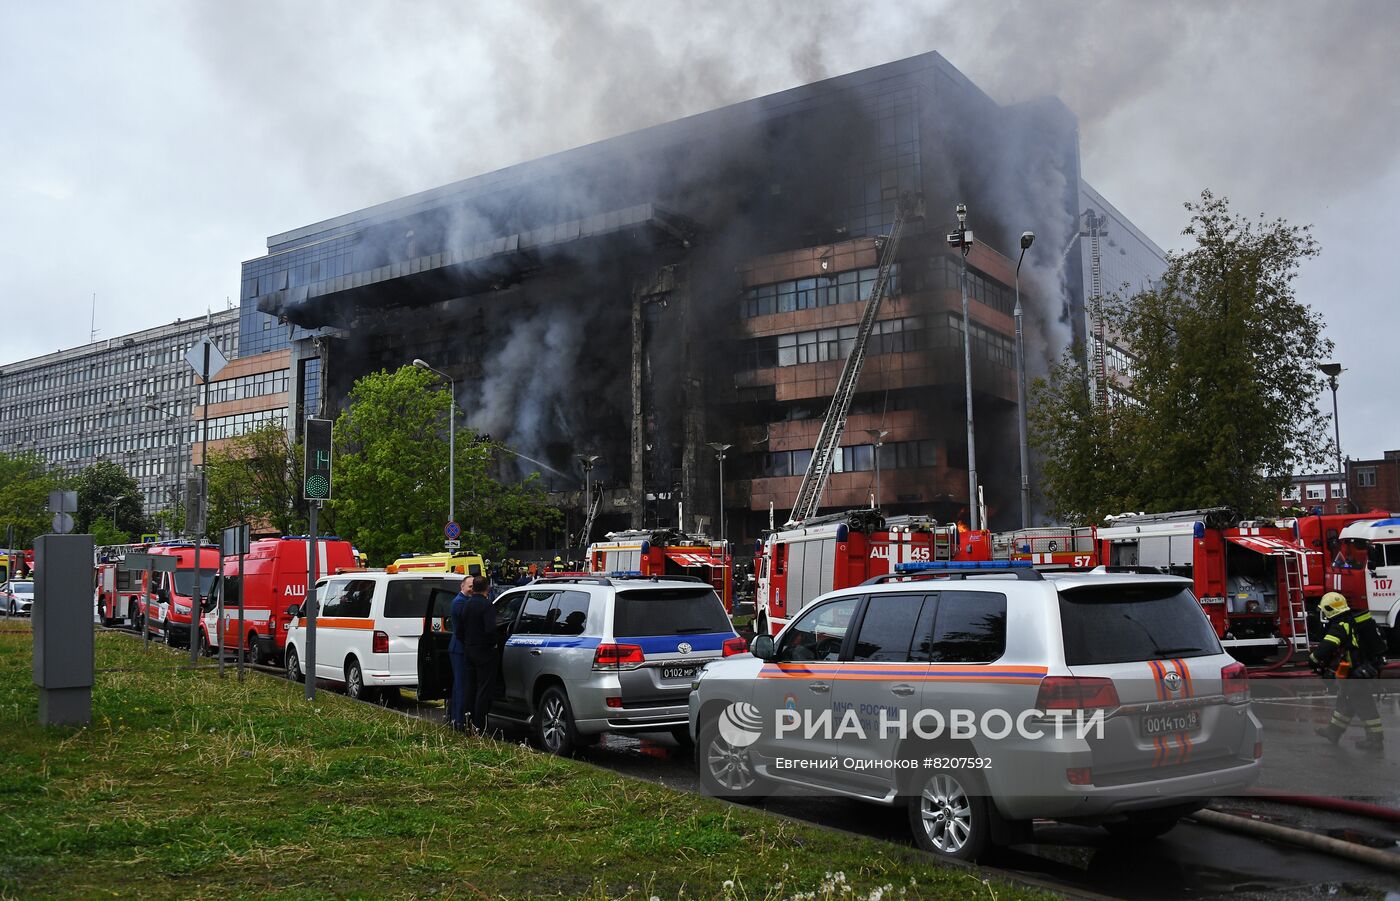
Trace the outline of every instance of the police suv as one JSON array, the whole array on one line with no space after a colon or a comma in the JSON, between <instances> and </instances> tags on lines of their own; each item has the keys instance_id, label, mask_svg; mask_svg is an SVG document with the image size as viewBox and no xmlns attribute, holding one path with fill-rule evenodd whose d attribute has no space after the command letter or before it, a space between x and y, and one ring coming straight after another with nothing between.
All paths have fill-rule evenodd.
<instances>
[{"instance_id":1,"label":"police suv","mask_svg":"<svg viewBox=\"0 0 1400 901\"><path fill-rule=\"evenodd\" d=\"M1121 838L1155 838L1211 797L1241 790L1257 780L1262 749L1260 724L1250 708L1245 668L1223 651L1186 578L1110 571L1052 575L1002 563L918 563L810 601L776 637L757 636L750 654L712 664L699 673L689 704L700 778L707 792L735 798L759 798L783 783L887 805L906 804L914 838L923 849L954 858L973 859L991 845L1027 841L1034 817L1103 825Z\"/></svg>"},{"instance_id":2,"label":"police suv","mask_svg":"<svg viewBox=\"0 0 1400 901\"><path fill-rule=\"evenodd\" d=\"M644 578L632 573L550 576L505 592L495 599L501 654L498 694L491 716L529 725L539 745L552 753L567 754L579 746L595 742L605 732L667 731L689 742L687 701L692 683L705 663L744 652L747 644L735 632L713 587L696 579L656 577ZM427 611L418 648L418 698L442 698L451 693L452 675L448 646L450 640L450 598Z\"/></svg>"}]
</instances>

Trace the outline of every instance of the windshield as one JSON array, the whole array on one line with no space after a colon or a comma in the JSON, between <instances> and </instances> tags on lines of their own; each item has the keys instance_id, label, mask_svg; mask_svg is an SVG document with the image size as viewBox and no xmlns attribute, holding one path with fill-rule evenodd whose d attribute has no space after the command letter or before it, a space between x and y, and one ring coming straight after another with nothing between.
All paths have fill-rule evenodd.
<instances>
[{"instance_id":1,"label":"windshield","mask_svg":"<svg viewBox=\"0 0 1400 901\"><path fill-rule=\"evenodd\" d=\"M613 630L614 636L625 637L713 633L733 631L722 604L714 590L707 588L618 592Z\"/></svg>"},{"instance_id":2,"label":"windshield","mask_svg":"<svg viewBox=\"0 0 1400 901\"><path fill-rule=\"evenodd\" d=\"M1109 664L1159 659L1207 656L1223 652L1210 623L1192 592L1182 585L1141 583L1098 586L1066 590L1060 594L1060 609L1066 662L1068 666Z\"/></svg>"},{"instance_id":3,"label":"windshield","mask_svg":"<svg viewBox=\"0 0 1400 901\"><path fill-rule=\"evenodd\" d=\"M181 597L187 598L192 597L194 587L193 570L177 570L174 574L175 594ZM202 598L209 598L215 585L217 573L212 570L203 570L200 575L200 594Z\"/></svg>"},{"instance_id":4,"label":"windshield","mask_svg":"<svg viewBox=\"0 0 1400 901\"><path fill-rule=\"evenodd\" d=\"M1365 540L1348 539L1341 542L1340 547L1333 561L1334 566L1340 568L1350 568L1361 569L1366 567L1368 562L1368 550L1369 542Z\"/></svg>"},{"instance_id":5,"label":"windshield","mask_svg":"<svg viewBox=\"0 0 1400 901\"><path fill-rule=\"evenodd\" d=\"M34 590L33 582L29 581L18 581L10 583L10 587L13 592L23 594L32 594Z\"/></svg>"}]
</instances>

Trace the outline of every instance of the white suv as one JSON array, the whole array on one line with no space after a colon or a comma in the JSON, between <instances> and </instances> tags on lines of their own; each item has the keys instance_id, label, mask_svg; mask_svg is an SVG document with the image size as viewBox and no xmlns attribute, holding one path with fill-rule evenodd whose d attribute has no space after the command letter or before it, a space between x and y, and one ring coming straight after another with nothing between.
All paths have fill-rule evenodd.
<instances>
[{"instance_id":1,"label":"white suv","mask_svg":"<svg viewBox=\"0 0 1400 901\"><path fill-rule=\"evenodd\" d=\"M348 696L372 701L384 691L417 686L418 641L425 612L437 605L449 606L462 581L459 575L359 572L326 577L317 582L316 595L320 607L317 622L316 677L343 683ZM288 677L297 682L305 677L301 663L306 657L306 619L301 605L293 605L286 611L293 617L286 640L285 665Z\"/></svg>"},{"instance_id":2,"label":"white suv","mask_svg":"<svg viewBox=\"0 0 1400 901\"><path fill-rule=\"evenodd\" d=\"M990 844L1024 841L1035 817L1098 824L1125 838L1154 838L1211 797L1239 791L1258 779L1261 727L1250 708L1245 669L1223 651L1186 578L1102 572L1054 575L1004 565L910 564L919 574L883 576L812 600L776 637L755 637L751 654L713 662L699 673L689 704L701 784L712 793L735 798L760 797L780 782L886 805L907 804L912 833L920 847L946 856L973 859Z\"/></svg>"}]
</instances>

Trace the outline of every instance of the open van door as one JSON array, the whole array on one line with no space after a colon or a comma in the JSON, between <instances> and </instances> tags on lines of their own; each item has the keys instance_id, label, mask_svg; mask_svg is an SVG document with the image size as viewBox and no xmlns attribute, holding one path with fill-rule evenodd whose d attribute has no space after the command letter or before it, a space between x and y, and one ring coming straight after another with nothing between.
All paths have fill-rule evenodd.
<instances>
[{"instance_id":1,"label":"open van door","mask_svg":"<svg viewBox=\"0 0 1400 901\"><path fill-rule=\"evenodd\" d=\"M449 651L451 635L450 615L452 602L456 594L455 589L435 589L430 592L430 597L423 616L423 626L418 645L417 672L418 681L417 694L419 700L446 699L451 695L453 676Z\"/></svg>"}]
</instances>

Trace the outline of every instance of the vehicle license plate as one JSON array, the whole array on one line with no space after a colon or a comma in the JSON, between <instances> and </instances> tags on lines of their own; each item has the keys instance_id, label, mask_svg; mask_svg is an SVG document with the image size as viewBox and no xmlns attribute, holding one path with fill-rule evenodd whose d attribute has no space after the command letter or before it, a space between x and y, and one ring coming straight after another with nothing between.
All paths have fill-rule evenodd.
<instances>
[{"instance_id":1,"label":"vehicle license plate","mask_svg":"<svg viewBox=\"0 0 1400 901\"><path fill-rule=\"evenodd\" d=\"M663 666L661 670L662 680L669 680L693 679L698 671L698 666Z\"/></svg>"},{"instance_id":2,"label":"vehicle license plate","mask_svg":"<svg viewBox=\"0 0 1400 901\"><path fill-rule=\"evenodd\" d=\"M1170 733L1192 731L1200 728L1200 711L1193 711L1170 714L1144 715L1142 719L1143 733L1148 736L1153 736Z\"/></svg>"}]
</instances>

